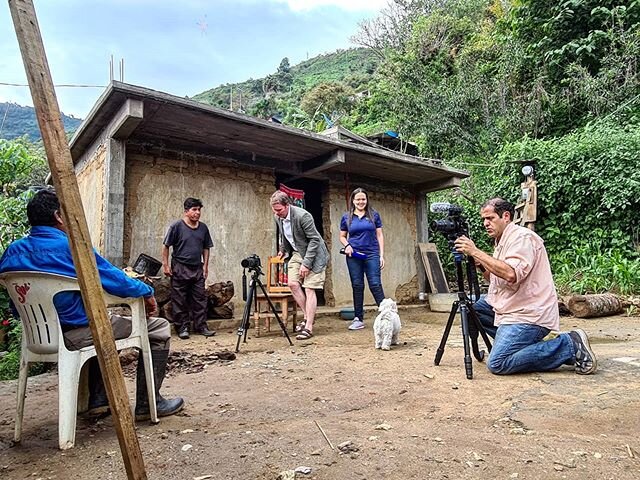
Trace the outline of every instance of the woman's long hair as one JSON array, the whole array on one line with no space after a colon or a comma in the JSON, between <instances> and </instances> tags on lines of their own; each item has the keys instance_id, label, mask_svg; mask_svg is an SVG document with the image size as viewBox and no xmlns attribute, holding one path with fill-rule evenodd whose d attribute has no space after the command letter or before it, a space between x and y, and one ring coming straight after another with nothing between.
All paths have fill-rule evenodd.
<instances>
[{"instance_id":1,"label":"woman's long hair","mask_svg":"<svg viewBox=\"0 0 640 480\"><path fill-rule=\"evenodd\" d=\"M374 215L373 215L375 211L370 204L368 192L362 188L357 188L350 194L350 206L348 220L348 224L350 227L355 210L354 199L358 193L362 193L366 195L367 203L365 209L365 216L374 224Z\"/></svg>"}]
</instances>

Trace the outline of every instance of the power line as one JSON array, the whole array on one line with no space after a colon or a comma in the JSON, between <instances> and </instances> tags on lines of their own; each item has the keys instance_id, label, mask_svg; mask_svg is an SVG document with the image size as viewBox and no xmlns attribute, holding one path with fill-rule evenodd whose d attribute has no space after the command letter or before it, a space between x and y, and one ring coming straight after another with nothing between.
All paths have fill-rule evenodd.
<instances>
[{"instance_id":1,"label":"power line","mask_svg":"<svg viewBox=\"0 0 640 480\"><path fill-rule=\"evenodd\" d=\"M106 88L106 85L96 85L74 84L57 84L53 87L61 87L84 88ZM0 85L7 86L28 87L28 84L23 84L4 82L0 82Z\"/></svg>"}]
</instances>

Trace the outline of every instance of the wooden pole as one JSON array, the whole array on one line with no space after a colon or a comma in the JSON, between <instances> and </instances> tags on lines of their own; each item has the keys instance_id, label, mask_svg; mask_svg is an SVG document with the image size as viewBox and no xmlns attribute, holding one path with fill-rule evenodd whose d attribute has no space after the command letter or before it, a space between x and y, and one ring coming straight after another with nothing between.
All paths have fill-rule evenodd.
<instances>
[{"instance_id":1,"label":"wooden pole","mask_svg":"<svg viewBox=\"0 0 640 480\"><path fill-rule=\"evenodd\" d=\"M101 285L69 148L67 142L39 28L32 0L8 0L9 5L29 84L33 101L55 188L60 201L74 263L98 358L108 396L114 422L128 478L146 480L146 473L140 448L133 421L110 322L107 313Z\"/></svg>"}]
</instances>

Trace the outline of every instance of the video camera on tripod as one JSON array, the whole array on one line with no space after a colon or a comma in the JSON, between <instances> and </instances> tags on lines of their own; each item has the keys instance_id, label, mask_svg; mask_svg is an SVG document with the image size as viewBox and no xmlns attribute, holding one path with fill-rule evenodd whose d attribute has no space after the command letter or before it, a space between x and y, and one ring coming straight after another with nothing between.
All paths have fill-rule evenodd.
<instances>
[{"instance_id":1,"label":"video camera on tripod","mask_svg":"<svg viewBox=\"0 0 640 480\"><path fill-rule=\"evenodd\" d=\"M279 315L264 286L260 279L263 274L261 267L261 262L260 257L256 254L251 254L240 261L243 271L242 279L243 293L243 299L245 303L242 322L237 332L238 337L235 352L239 353L240 344L242 340L246 343L247 339L247 335L250 323L251 311L252 307L257 308L257 301L258 289L259 287L263 295L267 300L271 311L274 315L290 345L294 346L286 330L286 327ZM247 278L246 273L247 269L251 274L251 278L249 284L248 293L247 290Z\"/></svg>"},{"instance_id":2,"label":"video camera on tripod","mask_svg":"<svg viewBox=\"0 0 640 480\"><path fill-rule=\"evenodd\" d=\"M252 254L245 258L241 261L241 265L243 269L249 269L250 271L257 270L261 270L261 262L260 257L256 254Z\"/></svg>"},{"instance_id":3,"label":"video camera on tripod","mask_svg":"<svg viewBox=\"0 0 640 480\"><path fill-rule=\"evenodd\" d=\"M434 213L447 213L447 218L433 221L430 225L431 231L443 234L447 239L451 248L456 239L461 236L469 236L469 230L467 221L462 215L463 210L460 206L444 202L436 202L431 205L430 211Z\"/></svg>"},{"instance_id":4,"label":"video camera on tripod","mask_svg":"<svg viewBox=\"0 0 640 480\"><path fill-rule=\"evenodd\" d=\"M484 359L484 351L480 351L478 344L478 335L481 334L489 352L492 348L488 337L473 307L473 303L470 297L477 300L480 295L476 266L473 257L466 257L455 248L455 240L463 235L469 238L469 230L467 222L462 213L462 207L444 202L437 202L432 204L430 210L435 213L447 213L447 218L433 221L430 225L431 231L443 234L447 238L449 247L454 259L456 270L458 299L453 302L449 317L434 361L435 365L439 365L453 321L459 309L461 316L461 324L463 336L464 360L467 379L473 378L472 362L470 352L471 348L475 357L479 362ZM465 283L463 263L466 263L466 272L469 289L469 296L465 291Z\"/></svg>"}]
</instances>

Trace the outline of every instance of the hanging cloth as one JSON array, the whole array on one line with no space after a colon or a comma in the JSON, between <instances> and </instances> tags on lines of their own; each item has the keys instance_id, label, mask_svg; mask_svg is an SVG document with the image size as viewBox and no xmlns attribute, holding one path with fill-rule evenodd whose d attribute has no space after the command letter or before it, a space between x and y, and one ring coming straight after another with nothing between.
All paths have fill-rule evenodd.
<instances>
[{"instance_id":1,"label":"hanging cloth","mask_svg":"<svg viewBox=\"0 0 640 480\"><path fill-rule=\"evenodd\" d=\"M288 187L281 183L279 189L283 192L288 195L291 201L291 204L304 209L305 202L304 201L304 196L305 194L303 190L295 189Z\"/></svg>"}]
</instances>

